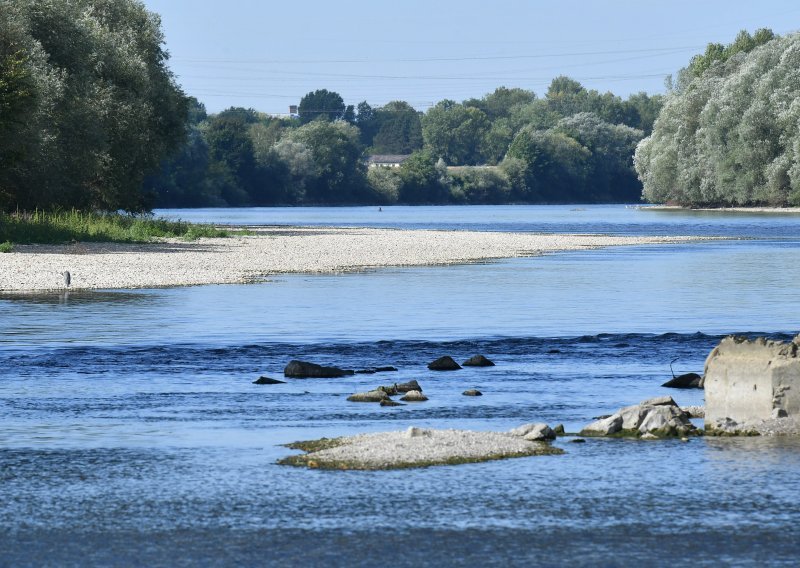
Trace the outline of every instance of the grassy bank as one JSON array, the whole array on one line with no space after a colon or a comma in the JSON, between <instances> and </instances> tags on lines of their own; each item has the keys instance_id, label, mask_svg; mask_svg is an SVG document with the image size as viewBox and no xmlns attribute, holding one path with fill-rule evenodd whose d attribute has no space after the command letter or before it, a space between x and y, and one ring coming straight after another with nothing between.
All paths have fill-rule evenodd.
<instances>
[{"instance_id":1,"label":"grassy bank","mask_svg":"<svg viewBox=\"0 0 800 568\"><path fill-rule=\"evenodd\" d=\"M148 242L158 238L171 237L191 240L202 237L224 237L229 235L229 231L219 230L213 226L161 219L145 215L136 216L113 213L98 213L73 211L46 212L40 211L25 213L21 212L10 214L0 212L0 250L6 253L13 244L58 244L72 241L95 242Z\"/></svg>"}]
</instances>

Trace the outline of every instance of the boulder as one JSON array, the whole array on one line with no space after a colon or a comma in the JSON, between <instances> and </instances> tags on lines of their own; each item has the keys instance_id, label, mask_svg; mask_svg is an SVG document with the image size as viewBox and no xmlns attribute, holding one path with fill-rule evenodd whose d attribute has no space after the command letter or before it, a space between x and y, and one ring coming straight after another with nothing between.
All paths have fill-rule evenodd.
<instances>
[{"instance_id":1,"label":"boulder","mask_svg":"<svg viewBox=\"0 0 800 568\"><path fill-rule=\"evenodd\" d=\"M623 420L621 416L617 415L613 415L606 418L595 421L585 427L580 433L583 436L607 436L615 434L621 431Z\"/></svg>"},{"instance_id":2,"label":"boulder","mask_svg":"<svg viewBox=\"0 0 800 568\"><path fill-rule=\"evenodd\" d=\"M394 401L389 398L380 401L380 406L389 407L402 406L406 406L398 402Z\"/></svg>"},{"instance_id":3,"label":"boulder","mask_svg":"<svg viewBox=\"0 0 800 568\"><path fill-rule=\"evenodd\" d=\"M302 378L337 378L354 374L354 370L344 370L337 367L328 367L308 362L296 360L291 360L284 370L285 377Z\"/></svg>"},{"instance_id":4,"label":"boulder","mask_svg":"<svg viewBox=\"0 0 800 568\"><path fill-rule=\"evenodd\" d=\"M663 384L662 387L684 389L699 388L703 388L703 377L696 373L687 373L675 377Z\"/></svg>"},{"instance_id":5,"label":"boulder","mask_svg":"<svg viewBox=\"0 0 800 568\"><path fill-rule=\"evenodd\" d=\"M357 393L352 395L347 398L348 401L353 402L362 402L379 403L389 399L389 396L384 391L378 390L374 390L369 392L361 393Z\"/></svg>"},{"instance_id":6,"label":"boulder","mask_svg":"<svg viewBox=\"0 0 800 568\"><path fill-rule=\"evenodd\" d=\"M474 396L472 397L478 396L482 396L482 392L476 389L471 389L464 391L462 394L465 396Z\"/></svg>"},{"instance_id":7,"label":"boulder","mask_svg":"<svg viewBox=\"0 0 800 568\"><path fill-rule=\"evenodd\" d=\"M648 399L639 403L642 406L659 406L663 405L672 406L678 406L672 397L668 395L664 395L662 396L656 397Z\"/></svg>"},{"instance_id":8,"label":"boulder","mask_svg":"<svg viewBox=\"0 0 800 568\"><path fill-rule=\"evenodd\" d=\"M410 391L414 390L422 392L423 390L416 380L412 380L405 383L397 383L393 385L395 389L398 393L406 393Z\"/></svg>"},{"instance_id":9,"label":"boulder","mask_svg":"<svg viewBox=\"0 0 800 568\"><path fill-rule=\"evenodd\" d=\"M580 438L576 438L569 441L572 443L584 443L587 441L584 439Z\"/></svg>"},{"instance_id":10,"label":"boulder","mask_svg":"<svg viewBox=\"0 0 800 568\"><path fill-rule=\"evenodd\" d=\"M565 433L565 429L563 425L564 424L557 424L553 429L553 430L557 436L564 435Z\"/></svg>"},{"instance_id":11,"label":"boulder","mask_svg":"<svg viewBox=\"0 0 800 568\"><path fill-rule=\"evenodd\" d=\"M490 360L481 354L478 354L471 357L467 360L462 363L463 366L486 367L495 366L495 363Z\"/></svg>"},{"instance_id":12,"label":"boulder","mask_svg":"<svg viewBox=\"0 0 800 568\"><path fill-rule=\"evenodd\" d=\"M436 371L447 371L458 370L462 368L452 357L448 356L443 356L428 364L428 369Z\"/></svg>"},{"instance_id":13,"label":"boulder","mask_svg":"<svg viewBox=\"0 0 800 568\"><path fill-rule=\"evenodd\" d=\"M255 381L253 381L253 384L261 385L270 384L268 385L279 384L286 384L286 382L279 380L270 378L265 376L261 376Z\"/></svg>"},{"instance_id":14,"label":"boulder","mask_svg":"<svg viewBox=\"0 0 800 568\"><path fill-rule=\"evenodd\" d=\"M420 391L412 390L408 392L407 391L406 395L401 398L402 401L409 402L421 402L429 400L427 397L423 395Z\"/></svg>"},{"instance_id":15,"label":"boulder","mask_svg":"<svg viewBox=\"0 0 800 568\"><path fill-rule=\"evenodd\" d=\"M375 389L376 390L382 391L386 393L387 395L392 396L399 394L399 392L396 385L391 385L389 386L380 386Z\"/></svg>"},{"instance_id":16,"label":"boulder","mask_svg":"<svg viewBox=\"0 0 800 568\"><path fill-rule=\"evenodd\" d=\"M508 432L512 435L518 436L530 441L552 440L556 438L555 432L545 423L529 423L513 429Z\"/></svg>"},{"instance_id":17,"label":"boulder","mask_svg":"<svg viewBox=\"0 0 800 568\"><path fill-rule=\"evenodd\" d=\"M705 406L684 406L680 409L690 418L705 418Z\"/></svg>"}]
</instances>

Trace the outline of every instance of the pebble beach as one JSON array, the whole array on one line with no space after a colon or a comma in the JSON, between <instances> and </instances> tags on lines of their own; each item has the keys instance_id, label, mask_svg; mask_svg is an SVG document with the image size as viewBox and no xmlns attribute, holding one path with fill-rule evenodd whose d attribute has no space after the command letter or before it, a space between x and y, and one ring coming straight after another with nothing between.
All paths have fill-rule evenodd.
<instances>
[{"instance_id":1,"label":"pebble beach","mask_svg":"<svg viewBox=\"0 0 800 568\"><path fill-rule=\"evenodd\" d=\"M191 241L169 239L147 244L77 243L61 245L15 245L13 252L0 255L0 292L64 290L65 286L64 272L69 270L71 277L70 289L120 289L257 282L278 274L295 273L331 273L380 268L455 264L615 246L681 243L697 239L690 237L660 237L546 234L498 232L340 228L267 227L254 230L249 235Z\"/></svg>"}]
</instances>

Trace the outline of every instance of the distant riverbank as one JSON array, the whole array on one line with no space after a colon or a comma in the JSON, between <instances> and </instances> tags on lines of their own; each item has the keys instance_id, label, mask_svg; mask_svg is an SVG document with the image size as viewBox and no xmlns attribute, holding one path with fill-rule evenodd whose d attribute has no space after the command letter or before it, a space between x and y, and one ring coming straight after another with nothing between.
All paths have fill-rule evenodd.
<instances>
[{"instance_id":1,"label":"distant riverbank","mask_svg":"<svg viewBox=\"0 0 800 568\"><path fill-rule=\"evenodd\" d=\"M60 290L65 288L64 271L70 271L72 289L144 288L209 284L225 284L254 282L280 273L331 273L394 266L418 266L466 263L501 258L542 255L546 253L616 246L686 242L695 237L668 237L547 234L496 232L290 227L267 227L253 231L253 235L224 238L204 238L190 242L168 238L152 244L79 243L67 245L33 245L17 246L0 258L0 291L31 291Z\"/></svg>"},{"instance_id":2,"label":"distant riverbank","mask_svg":"<svg viewBox=\"0 0 800 568\"><path fill-rule=\"evenodd\" d=\"M800 214L800 207L741 207L699 208L668 205L642 205L635 207L642 210L663 211L678 211L689 212L693 211L704 212L735 213L766 213L789 214Z\"/></svg>"}]
</instances>

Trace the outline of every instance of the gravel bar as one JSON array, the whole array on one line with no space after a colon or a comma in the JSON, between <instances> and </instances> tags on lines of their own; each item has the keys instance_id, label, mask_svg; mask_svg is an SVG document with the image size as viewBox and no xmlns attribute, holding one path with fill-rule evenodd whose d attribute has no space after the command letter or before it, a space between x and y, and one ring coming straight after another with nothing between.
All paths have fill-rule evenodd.
<instances>
[{"instance_id":1,"label":"gravel bar","mask_svg":"<svg viewBox=\"0 0 800 568\"><path fill-rule=\"evenodd\" d=\"M332 273L392 266L396 267L455 264L613 246L688 242L701 239L694 237L641 237L460 231L410 230L357 228L268 227L254 230L253 235L190 241L168 239L146 244L78 243L60 245L17 245L11 253L0 254L0 291L44 291L65 289L64 271L71 272L71 289L148 288L191 285L245 283L263 280L272 275L288 273Z\"/></svg>"}]
</instances>

